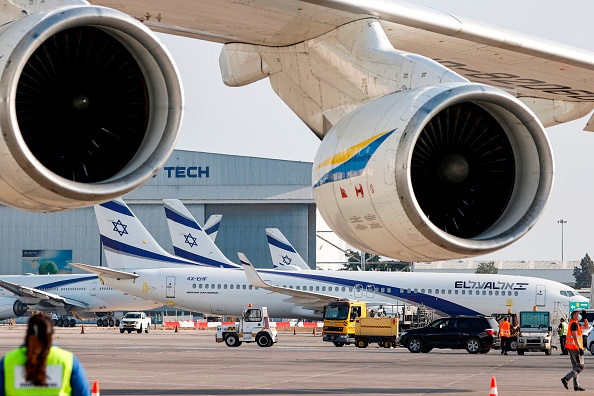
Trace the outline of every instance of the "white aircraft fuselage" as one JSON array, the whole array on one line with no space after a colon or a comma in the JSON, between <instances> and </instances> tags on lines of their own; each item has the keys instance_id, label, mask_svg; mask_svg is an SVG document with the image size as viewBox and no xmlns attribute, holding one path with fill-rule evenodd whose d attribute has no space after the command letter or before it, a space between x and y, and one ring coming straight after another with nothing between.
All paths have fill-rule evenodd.
<instances>
[{"instance_id":1,"label":"white aircraft fuselage","mask_svg":"<svg viewBox=\"0 0 594 396\"><path fill-rule=\"evenodd\" d=\"M379 304L421 304L441 315L469 315L514 312L537 309L544 311L568 311L570 302L588 301L572 288L558 282L536 278L504 275L474 274L441 274L384 272L312 271L281 272L259 269L259 273L269 284ZM113 288L170 306L194 311L234 316L240 315L244 307L251 303L255 306L267 306L270 316L285 318L321 318L321 311L303 308L307 303L301 299L253 287L248 282L243 270L219 268L195 267L191 268L164 268L133 271L140 277L130 280L101 277L104 284Z\"/></svg>"}]
</instances>

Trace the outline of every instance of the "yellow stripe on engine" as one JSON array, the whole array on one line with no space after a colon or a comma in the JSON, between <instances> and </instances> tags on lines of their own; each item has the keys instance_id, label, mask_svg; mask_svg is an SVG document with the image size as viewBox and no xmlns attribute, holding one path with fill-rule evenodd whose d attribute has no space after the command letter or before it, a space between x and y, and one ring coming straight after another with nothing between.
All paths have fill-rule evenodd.
<instances>
[{"instance_id":1,"label":"yellow stripe on engine","mask_svg":"<svg viewBox=\"0 0 594 396\"><path fill-rule=\"evenodd\" d=\"M372 142L390 131L385 131L374 136L368 139L337 154L319 164L315 169L318 169L325 166L332 165L339 163L343 163L352 157L363 148L368 145Z\"/></svg>"}]
</instances>

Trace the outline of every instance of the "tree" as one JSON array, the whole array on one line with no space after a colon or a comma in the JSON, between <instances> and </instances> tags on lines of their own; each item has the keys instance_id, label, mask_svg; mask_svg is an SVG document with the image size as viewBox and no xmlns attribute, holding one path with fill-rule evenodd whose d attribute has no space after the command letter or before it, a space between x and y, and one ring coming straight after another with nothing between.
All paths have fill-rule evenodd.
<instances>
[{"instance_id":1,"label":"tree","mask_svg":"<svg viewBox=\"0 0 594 396\"><path fill-rule=\"evenodd\" d=\"M381 257L377 255L367 253L365 257L366 258L365 269L369 271L402 271L406 272L410 271L410 262L390 260L386 261L380 261ZM345 254L347 261L341 270L359 270L361 266L361 257L360 252L348 249Z\"/></svg>"},{"instance_id":2,"label":"tree","mask_svg":"<svg viewBox=\"0 0 594 396\"><path fill-rule=\"evenodd\" d=\"M41 263L39 267L38 271L40 275L55 274L57 274L58 270L57 266L54 262L50 260L46 260Z\"/></svg>"},{"instance_id":3,"label":"tree","mask_svg":"<svg viewBox=\"0 0 594 396\"><path fill-rule=\"evenodd\" d=\"M576 281L575 288L579 289L592 286L591 285L592 274L594 273L594 263L587 253L580 263L580 267L574 267L573 271L573 275Z\"/></svg>"},{"instance_id":4,"label":"tree","mask_svg":"<svg viewBox=\"0 0 594 396\"><path fill-rule=\"evenodd\" d=\"M477 267L475 273L480 274L496 274L498 273L498 269L495 265L494 261L490 261L486 262L480 262Z\"/></svg>"}]
</instances>

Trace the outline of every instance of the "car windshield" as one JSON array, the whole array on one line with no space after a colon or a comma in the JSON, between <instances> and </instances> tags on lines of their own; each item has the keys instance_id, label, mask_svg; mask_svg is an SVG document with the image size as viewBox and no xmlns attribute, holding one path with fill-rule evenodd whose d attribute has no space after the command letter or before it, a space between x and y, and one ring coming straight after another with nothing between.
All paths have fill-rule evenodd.
<instances>
[{"instance_id":1,"label":"car windshield","mask_svg":"<svg viewBox=\"0 0 594 396\"><path fill-rule=\"evenodd\" d=\"M344 305L340 306L327 306L324 318L326 319L337 320L343 320L347 319L349 310L349 306L347 305Z\"/></svg>"},{"instance_id":2,"label":"car windshield","mask_svg":"<svg viewBox=\"0 0 594 396\"><path fill-rule=\"evenodd\" d=\"M129 313L125 315L125 318L132 319L138 319L142 316L138 313Z\"/></svg>"}]
</instances>

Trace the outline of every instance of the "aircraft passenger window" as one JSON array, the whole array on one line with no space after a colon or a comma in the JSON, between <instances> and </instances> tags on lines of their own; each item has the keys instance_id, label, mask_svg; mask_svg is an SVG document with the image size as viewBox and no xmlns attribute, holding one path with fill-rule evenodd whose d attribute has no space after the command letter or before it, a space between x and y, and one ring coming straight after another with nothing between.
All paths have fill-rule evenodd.
<instances>
[{"instance_id":1,"label":"aircraft passenger window","mask_svg":"<svg viewBox=\"0 0 594 396\"><path fill-rule=\"evenodd\" d=\"M428 289L428 294L432 294L432 289Z\"/></svg>"},{"instance_id":2,"label":"aircraft passenger window","mask_svg":"<svg viewBox=\"0 0 594 396\"><path fill-rule=\"evenodd\" d=\"M436 295L439 294L439 289L436 289L435 292Z\"/></svg>"},{"instance_id":3,"label":"aircraft passenger window","mask_svg":"<svg viewBox=\"0 0 594 396\"><path fill-rule=\"evenodd\" d=\"M445 294L445 289L442 289L441 292L441 294Z\"/></svg>"},{"instance_id":4,"label":"aircraft passenger window","mask_svg":"<svg viewBox=\"0 0 594 396\"><path fill-rule=\"evenodd\" d=\"M421 289L421 293L425 293L425 289Z\"/></svg>"},{"instance_id":5,"label":"aircraft passenger window","mask_svg":"<svg viewBox=\"0 0 594 396\"><path fill-rule=\"evenodd\" d=\"M218 284L217 287L217 289L221 289L221 284Z\"/></svg>"},{"instance_id":6,"label":"aircraft passenger window","mask_svg":"<svg viewBox=\"0 0 594 396\"><path fill-rule=\"evenodd\" d=\"M209 287L209 285L207 284L205 284L205 288L208 289Z\"/></svg>"},{"instance_id":7,"label":"aircraft passenger window","mask_svg":"<svg viewBox=\"0 0 594 396\"><path fill-rule=\"evenodd\" d=\"M236 286L236 289L240 289L240 285L238 283Z\"/></svg>"},{"instance_id":8,"label":"aircraft passenger window","mask_svg":"<svg viewBox=\"0 0 594 396\"><path fill-rule=\"evenodd\" d=\"M229 287L230 289L234 289L234 285L232 284L230 284Z\"/></svg>"},{"instance_id":9,"label":"aircraft passenger window","mask_svg":"<svg viewBox=\"0 0 594 396\"><path fill-rule=\"evenodd\" d=\"M245 285L242 285L242 289L245 290L247 286L248 285L243 284Z\"/></svg>"},{"instance_id":10,"label":"aircraft passenger window","mask_svg":"<svg viewBox=\"0 0 594 396\"><path fill-rule=\"evenodd\" d=\"M316 286L316 291L319 291L320 289L320 287L318 286Z\"/></svg>"},{"instance_id":11,"label":"aircraft passenger window","mask_svg":"<svg viewBox=\"0 0 594 396\"><path fill-rule=\"evenodd\" d=\"M313 291L313 286L310 286L309 289L311 291Z\"/></svg>"},{"instance_id":12,"label":"aircraft passenger window","mask_svg":"<svg viewBox=\"0 0 594 396\"><path fill-rule=\"evenodd\" d=\"M508 291L508 296L511 296L512 294L512 292L510 291Z\"/></svg>"},{"instance_id":13,"label":"aircraft passenger window","mask_svg":"<svg viewBox=\"0 0 594 396\"><path fill-rule=\"evenodd\" d=\"M214 289L215 289L215 284L211 284L211 288Z\"/></svg>"},{"instance_id":14,"label":"aircraft passenger window","mask_svg":"<svg viewBox=\"0 0 594 396\"><path fill-rule=\"evenodd\" d=\"M346 289L343 285L342 290L343 293L344 291L345 293Z\"/></svg>"},{"instance_id":15,"label":"aircraft passenger window","mask_svg":"<svg viewBox=\"0 0 594 396\"><path fill-rule=\"evenodd\" d=\"M251 285L249 285L249 290L252 290L253 288L253 286Z\"/></svg>"},{"instance_id":16,"label":"aircraft passenger window","mask_svg":"<svg viewBox=\"0 0 594 396\"><path fill-rule=\"evenodd\" d=\"M225 289L227 289L227 284L224 284L223 287Z\"/></svg>"},{"instance_id":17,"label":"aircraft passenger window","mask_svg":"<svg viewBox=\"0 0 594 396\"><path fill-rule=\"evenodd\" d=\"M326 286L322 286L322 291L326 291Z\"/></svg>"},{"instance_id":18,"label":"aircraft passenger window","mask_svg":"<svg viewBox=\"0 0 594 396\"><path fill-rule=\"evenodd\" d=\"M199 284L198 287L200 289L202 289L203 288L203 284Z\"/></svg>"},{"instance_id":19,"label":"aircraft passenger window","mask_svg":"<svg viewBox=\"0 0 594 396\"><path fill-rule=\"evenodd\" d=\"M257 287L255 287L255 290L259 290L259 288Z\"/></svg>"},{"instance_id":20,"label":"aircraft passenger window","mask_svg":"<svg viewBox=\"0 0 594 396\"><path fill-rule=\"evenodd\" d=\"M300 290L300 286L296 286L296 290Z\"/></svg>"},{"instance_id":21,"label":"aircraft passenger window","mask_svg":"<svg viewBox=\"0 0 594 396\"><path fill-rule=\"evenodd\" d=\"M484 289L482 292L483 295L486 295L486 291Z\"/></svg>"},{"instance_id":22,"label":"aircraft passenger window","mask_svg":"<svg viewBox=\"0 0 594 396\"><path fill-rule=\"evenodd\" d=\"M465 290L460 291L462 292L462 295L465 295Z\"/></svg>"},{"instance_id":23,"label":"aircraft passenger window","mask_svg":"<svg viewBox=\"0 0 594 396\"><path fill-rule=\"evenodd\" d=\"M293 289L293 286L291 285L288 287L291 289Z\"/></svg>"},{"instance_id":24,"label":"aircraft passenger window","mask_svg":"<svg viewBox=\"0 0 594 396\"><path fill-rule=\"evenodd\" d=\"M499 291L495 291L495 295L498 296L499 295Z\"/></svg>"},{"instance_id":25,"label":"aircraft passenger window","mask_svg":"<svg viewBox=\"0 0 594 396\"><path fill-rule=\"evenodd\" d=\"M349 292L352 292L353 291L353 287L349 287Z\"/></svg>"},{"instance_id":26,"label":"aircraft passenger window","mask_svg":"<svg viewBox=\"0 0 594 396\"><path fill-rule=\"evenodd\" d=\"M515 296L518 296L518 292L516 290L514 293Z\"/></svg>"},{"instance_id":27,"label":"aircraft passenger window","mask_svg":"<svg viewBox=\"0 0 594 396\"><path fill-rule=\"evenodd\" d=\"M471 289L470 291L469 289L469 295L472 295L473 294Z\"/></svg>"},{"instance_id":28,"label":"aircraft passenger window","mask_svg":"<svg viewBox=\"0 0 594 396\"><path fill-rule=\"evenodd\" d=\"M288 286L284 285L282 286L285 288Z\"/></svg>"},{"instance_id":29,"label":"aircraft passenger window","mask_svg":"<svg viewBox=\"0 0 594 396\"><path fill-rule=\"evenodd\" d=\"M339 287L336 286L335 289L335 291L339 291Z\"/></svg>"},{"instance_id":30,"label":"aircraft passenger window","mask_svg":"<svg viewBox=\"0 0 594 396\"><path fill-rule=\"evenodd\" d=\"M414 291L414 293L417 293L418 291L419 290L415 288Z\"/></svg>"},{"instance_id":31,"label":"aircraft passenger window","mask_svg":"<svg viewBox=\"0 0 594 396\"><path fill-rule=\"evenodd\" d=\"M196 289L196 284L192 284L192 288L195 289Z\"/></svg>"},{"instance_id":32,"label":"aircraft passenger window","mask_svg":"<svg viewBox=\"0 0 594 396\"><path fill-rule=\"evenodd\" d=\"M452 294L452 290L450 289L448 289L448 294Z\"/></svg>"}]
</instances>

